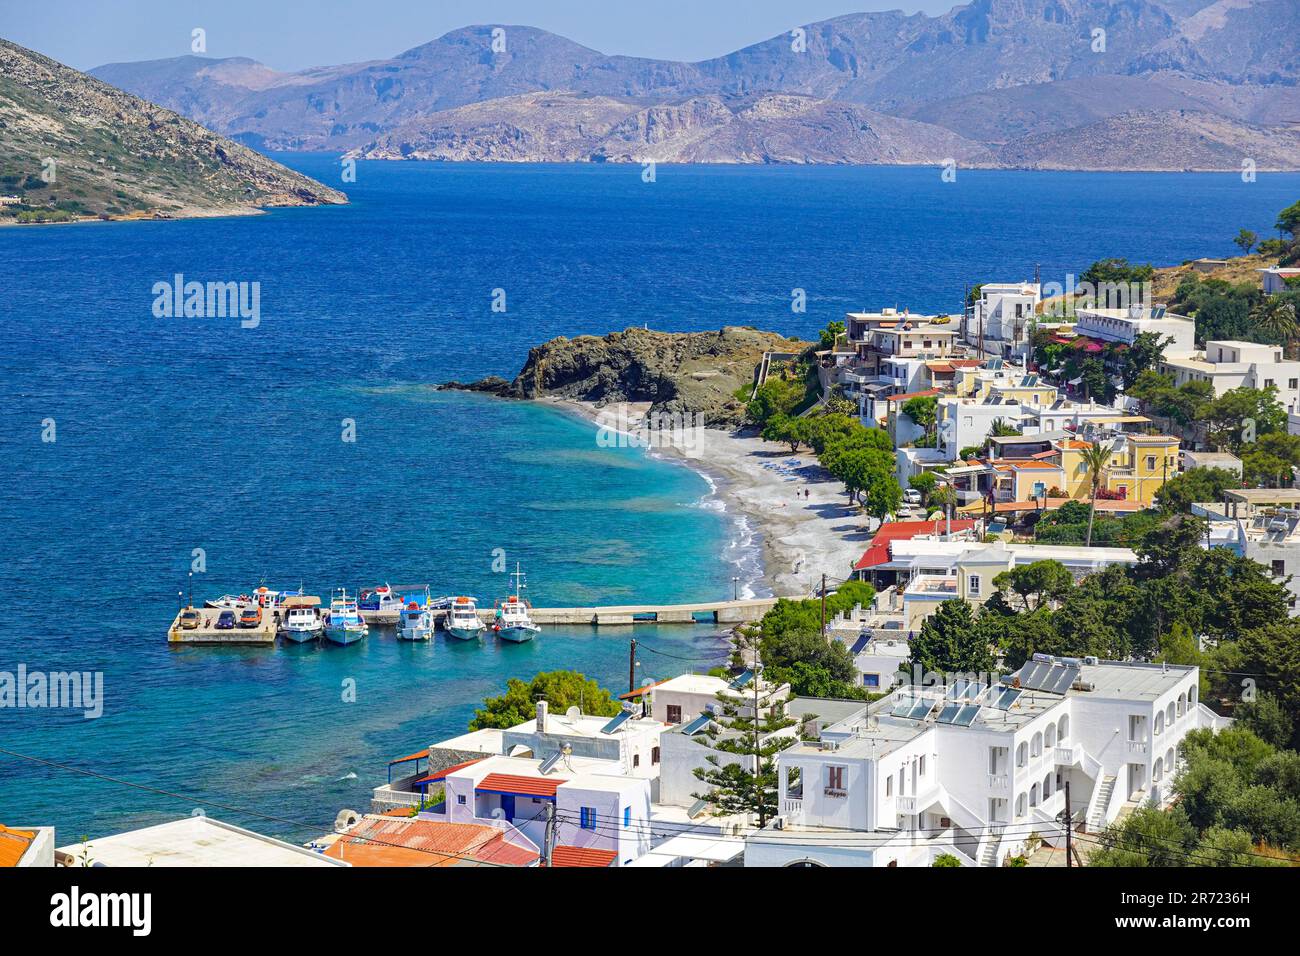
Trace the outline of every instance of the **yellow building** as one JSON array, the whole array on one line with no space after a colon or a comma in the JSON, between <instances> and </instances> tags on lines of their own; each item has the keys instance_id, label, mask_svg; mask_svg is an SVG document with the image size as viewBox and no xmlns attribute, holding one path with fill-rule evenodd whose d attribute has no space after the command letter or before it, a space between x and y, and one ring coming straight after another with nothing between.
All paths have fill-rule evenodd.
<instances>
[{"instance_id":1,"label":"yellow building","mask_svg":"<svg viewBox=\"0 0 1300 956\"><path fill-rule=\"evenodd\" d=\"M1139 502L1144 506L1152 505L1156 494L1167 480L1178 474L1179 441L1175 436L1130 434L1125 436L1123 446L1111 456L1102 485L1107 491L1121 495L1125 500ZM1072 439L1055 442L1054 446L1066 483L1063 488L1071 498L1088 499L1091 489L1090 477L1083 461L1083 452L1092 446L1088 442Z\"/></svg>"}]
</instances>

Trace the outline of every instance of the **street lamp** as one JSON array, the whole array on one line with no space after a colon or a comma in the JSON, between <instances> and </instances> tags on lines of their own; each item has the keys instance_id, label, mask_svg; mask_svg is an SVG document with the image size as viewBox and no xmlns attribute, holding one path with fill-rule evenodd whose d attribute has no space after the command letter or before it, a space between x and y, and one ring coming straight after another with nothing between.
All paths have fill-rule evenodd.
<instances>
[{"instance_id":1,"label":"street lamp","mask_svg":"<svg viewBox=\"0 0 1300 956\"><path fill-rule=\"evenodd\" d=\"M733 588L733 600L738 600L738 586L740 578L737 576L732 576Z\"/></svg>"}]
</instances>

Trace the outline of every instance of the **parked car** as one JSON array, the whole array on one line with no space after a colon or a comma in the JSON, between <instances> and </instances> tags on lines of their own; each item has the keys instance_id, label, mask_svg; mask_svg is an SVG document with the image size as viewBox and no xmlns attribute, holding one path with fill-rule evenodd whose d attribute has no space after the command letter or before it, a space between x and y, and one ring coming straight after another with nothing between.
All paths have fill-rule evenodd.
<instances>
[{"instance_id":1,"label":"parked car","mask_svg":"<svg viewBox=\"0 0 1300 956\"><path fill-rule=\"evenodd\" d=\"M187 608L182 613L180 619L180 627L183 629L196 629L200 627L202 623L202 615L197 609L191 608Z\"/></svg>"},{"instance_id":2,"label":"parked car","mask_svg":"<svg viewBox=\"0 0 1300 956\"><path fill-rule=\"evenodd\" d=\"M903 496L903 500L909 504L920 505L922 501L922 494L918 489L912 488L904 491Z\"/></svg>"},{"instance_id":3,"label":"parked car","mask_svg":"<svg viewBox=\"0 0 1300 956\"><path fill-rule=\"evenodd\" d=\"M243 610L240 615L238 622L239 628L254 628L260 625L262 612L260 607L254 606Z\"/></svg>"},{"instance_id":4,"label":"parked car","mask_svg":"<svg viewBox=\"0 0 1300 956\"><path fill-rule=\"evenodd\" d=\"M221 612L215 625L216 629L233 629L236 625L236 620L235 613L230 610L225 610Z\"/></svg>"}]
</instances>

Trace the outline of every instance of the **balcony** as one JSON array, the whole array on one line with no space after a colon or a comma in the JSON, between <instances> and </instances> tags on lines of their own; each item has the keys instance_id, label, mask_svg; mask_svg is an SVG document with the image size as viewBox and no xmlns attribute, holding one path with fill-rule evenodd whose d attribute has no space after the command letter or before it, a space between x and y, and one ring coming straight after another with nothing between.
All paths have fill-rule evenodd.
<instances>
[{"instance_id":1,"label":"balcony","mask_svg":"<svg viewBox=\"0 0 1300 956\"><path fill-rule=\"evenodd\" d=\"M1076 763L1080 762L1079 745L1066 745L1054 747L1054 760L1057 765L1066 766L1071 766Z\"/></svg>"},{"instance_id":2,"label":"balcony","mask_svg":"<svg viewBox=\"0 0 1300 956\"><path fill-rule=\"evenodd\" d=\"M917 798L914 796L900 796L898 799L898 812L908 814L915 813L917 809Z\"/></svg>"},{"instance_id":3,"label":"balcony","mask_svg":"<svg viewBox=\"0 0 1300 956\"><path fill-rule=\"evenodd\" d=\"M1142 740L1130 740L1127 742L1128 748L1128 753L1133 754L1146 755L1148 752L1148 745L1146 741Z\"/></svg>"},{"instance_id":4,"label":"balcony","mask_svg":"<svg viewBox=\"0 0 1300 956\"><path fill-rule=\"evenodd\" d=\"M1010 784L1009 776L1005 774L988 774L988 783L989 789L997 791L1008 791Z\"/></svg>"},{"instance_id":5,"label":"balcony","mask_svg":"<svg viewBox=\"0 0 1300 956\"><path fill-rule=\"evenodd\" d=\"M796 821L801 820L803 815L803 801L801 797L791 797L787 796L781 800L781 815Z\"/></svg>"}]
</instances>

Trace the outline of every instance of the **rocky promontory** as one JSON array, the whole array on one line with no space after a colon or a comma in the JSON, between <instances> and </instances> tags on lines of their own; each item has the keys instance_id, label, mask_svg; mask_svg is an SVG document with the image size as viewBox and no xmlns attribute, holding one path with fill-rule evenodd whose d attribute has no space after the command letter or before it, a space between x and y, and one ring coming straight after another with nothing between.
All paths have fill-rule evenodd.
<instances>
[{"instance_id":1,"label":"rocky promontory","mask_svg":"<svg viewBox=\"0 0 1300 956\"><path fill-rule=\"evenodd\" d=\"M701 414L707 427L733 427L743 422L744 402L735 395L741 387L751 385L764 352L795 353L807 349L809 343L748 327L727 326L717 331L676 333L633 328L603 336L558 337L531 349L522 369L512 381L494 375L472 383L448 382L442 388L485 392L503 397L530 399L552 398L588 402L600 407L614 403L649 403L651 413Z\"/></svg>"}]
</instances>

